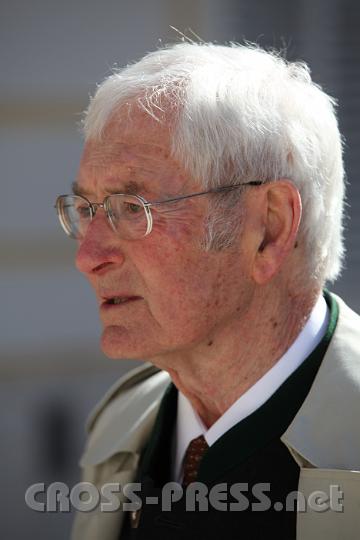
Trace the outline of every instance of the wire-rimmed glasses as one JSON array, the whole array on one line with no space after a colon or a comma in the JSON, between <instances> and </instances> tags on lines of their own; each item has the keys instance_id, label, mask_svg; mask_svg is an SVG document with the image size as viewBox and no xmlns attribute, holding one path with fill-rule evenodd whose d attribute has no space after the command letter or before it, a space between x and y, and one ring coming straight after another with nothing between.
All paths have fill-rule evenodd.
<instances>
[{"instance_id":1,"label":"wire-rimmed glasses","mask_svg":"<svg viewBox=\"0 0 360 540\"><path fill-rule=\"evenodd\" d=\"M102 203L92 202L82 195L61 195L57 198L55 206L62 228L69 237L75 239L81 239L85 236L88 226L99 208L103 209L112 228L122 239L134 240L142 238L150 234L153 226L153 219L151 208L166 204L174 203L178 201L211 193L219 193L246 186L257 186L263 183L259 180L245 183L219 187L206 191L184 195L159 201L150 202L139 195L122 193L112 194L105 197Z\"/></svg>"}]
</instances>

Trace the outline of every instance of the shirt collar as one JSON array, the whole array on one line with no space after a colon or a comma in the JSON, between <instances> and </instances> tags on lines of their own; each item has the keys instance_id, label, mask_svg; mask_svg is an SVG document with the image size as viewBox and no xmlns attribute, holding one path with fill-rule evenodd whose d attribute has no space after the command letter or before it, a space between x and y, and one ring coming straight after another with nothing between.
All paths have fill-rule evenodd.
<instances>
[{"instance_id":1,"label":"shirt collar","mask_svg":"<svg viewBox=\"0 0 360 540\"><path fill-rule=\"evenodd\" d=\"M286 379L290 376L318 345L325 334L329 319L329 311L325 299L321 295L314 307L306 324L291 346L272 368L250 388L208 429L206 427L192 406L189 400L179 391L178 396L177 421L176 421L173 476L175 480L180 480L182 473L182 464L185 452L191 440L203 434L209 446L213 445L221 436L242 420L251 414L267 401L277 390Z\"/></svg>"}]
</instances>

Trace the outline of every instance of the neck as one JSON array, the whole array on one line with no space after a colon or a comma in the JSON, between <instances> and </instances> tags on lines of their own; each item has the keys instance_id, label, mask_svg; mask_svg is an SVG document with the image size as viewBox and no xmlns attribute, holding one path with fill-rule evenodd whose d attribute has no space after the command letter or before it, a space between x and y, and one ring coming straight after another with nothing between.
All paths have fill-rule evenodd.
<instances>
[{"instance_id":1,"label":"neck","mask_svg":"<svg viewBox=\"0 0 360 540\"><path fill-rule=\"evenodd\" d=\"M153 360L154 364L168 371L176 387L188 398L206 426L209 427L218 420L233 403L261 378L281 357L292 344L304 326L319 295L319 290L297 292L292 294L287 290L281 290L278 285L255 292L252 302L246 313L235 318L222 327L217 328L205 342L197 345L189 351L179 351Z\"/></svg>"}]
</instances>

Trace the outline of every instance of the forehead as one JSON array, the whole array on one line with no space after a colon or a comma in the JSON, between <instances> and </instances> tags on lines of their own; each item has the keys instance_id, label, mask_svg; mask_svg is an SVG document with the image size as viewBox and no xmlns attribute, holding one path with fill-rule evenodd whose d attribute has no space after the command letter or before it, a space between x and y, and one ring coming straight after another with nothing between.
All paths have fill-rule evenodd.
<instances>
[{"instance_id":1,"label":"forehead","mask_svg":"<svg viewBox=\"0 0 360 540\"><path fill-rule=\"evenodd\" d=\"M108 124L101 140L91 140L86 142L80 164L79 172L76 184L80 192L91 194L128 190L136 192L153 193L160 192L165 190L171 193L182 188L190 179L180 164L171 156L171 141L168 125L164 123L159 123L144 113L137 113L126 119L119 115L115 116L113 120Z\"/></svg>"}]
</instances>

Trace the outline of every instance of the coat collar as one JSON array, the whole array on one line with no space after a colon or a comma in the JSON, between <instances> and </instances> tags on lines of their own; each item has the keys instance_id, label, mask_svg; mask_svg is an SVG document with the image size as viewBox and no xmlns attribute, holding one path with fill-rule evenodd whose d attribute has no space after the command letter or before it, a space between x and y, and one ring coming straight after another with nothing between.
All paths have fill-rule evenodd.
<instances>
[{"instance_id":1,"label":"coat collar","mask_svg":"<svg viewBox=\"0 0 360 540\"><path fill-rule=\"evenodd\" d=\"M319 468L327 468L360 470L360 436L359 423L360 401L360 317L355 313L336 295L332 295L339 307L339 315L337 325L324 358L308 395L288 428L281 438L289 449L300 466L311 466Z\"/></svg>"},{"instance_id":2,"label":"coat collar","mask_svg":"<svg viewBox=\"0 0 360 540\"><path fill-rule=\"evenodd\" d=\"M140 454L150 436L164 391L168 387L170 379L168 374L149 364L145 364L122 377L109 391L90 416L87 425L89 436L88 444L80 462L81 467L96 465L106 461L117 453Z\"/></svg>"}]
</instances>

